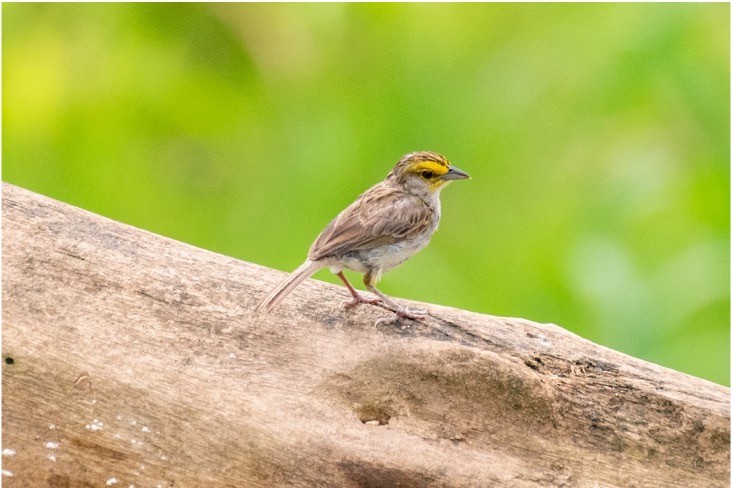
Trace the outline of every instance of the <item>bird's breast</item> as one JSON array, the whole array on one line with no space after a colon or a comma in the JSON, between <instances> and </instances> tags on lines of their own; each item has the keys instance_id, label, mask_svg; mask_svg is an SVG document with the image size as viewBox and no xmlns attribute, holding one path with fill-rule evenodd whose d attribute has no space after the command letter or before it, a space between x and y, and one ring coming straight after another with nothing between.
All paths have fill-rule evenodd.
<instances>
[{"instance_id":1,"label":"bird's breast","mask_svg":"<svg viewBox=\"0 0 733 488\"><path fill-rule=\"evenodd\" d=\"M385 272L399 265L428 245L432 235L437 228L437 219L430 227L416 237L385 245L366 250L360 250L349 254L344 261L347 268L362 272L363 268L370 269L380 269ZM351 266L346 263L350 262Z\"/></svg>"}]
</instances>

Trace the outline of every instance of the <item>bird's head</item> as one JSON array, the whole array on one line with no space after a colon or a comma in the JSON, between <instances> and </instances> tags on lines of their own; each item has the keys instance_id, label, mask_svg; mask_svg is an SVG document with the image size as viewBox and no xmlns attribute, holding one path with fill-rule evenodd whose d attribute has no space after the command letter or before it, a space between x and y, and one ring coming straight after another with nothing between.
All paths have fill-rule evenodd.
<instances>
[{"instance_id":1,"label":"bird's head","mask_svg":"<svg viewBox=\"0 0 733 488\"><path fill-rule=\"evenodd\" d=\"M409 191L413 193L421 193L436 194L451 181L471 178L468 174L455 167L442 155L432 152L423 151L406 154L401 159L388 175L388 180L405 187Z\"/></svg>"}]
</instances>

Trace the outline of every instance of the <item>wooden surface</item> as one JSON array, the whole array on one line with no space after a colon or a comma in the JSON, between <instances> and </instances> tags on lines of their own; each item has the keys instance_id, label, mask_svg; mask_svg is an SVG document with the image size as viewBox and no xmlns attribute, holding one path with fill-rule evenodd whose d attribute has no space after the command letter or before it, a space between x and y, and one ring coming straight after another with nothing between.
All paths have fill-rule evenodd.
<instances>
[{"instance_id":1,"label":"wooden surface","mask_svg":"<svg viewBox=\"0 0 733 488\"><path fill-rule=\"evenodd\" d=\"M251 311L257 300L286 274L175 242L6 184L3 188L3 365L3 486L100 487L261 487L284 486L383 487L443 486L574 487L728 487L729 474L729 389L620 354L577 337L558 326L489 316L428 304L411 304L431 311L428 322L375 328L374 321L386 311L366 304L346 312L338 306L348 296L343 288L308 279L273 315L254 316Z\"/></svg>"}]
</instances>

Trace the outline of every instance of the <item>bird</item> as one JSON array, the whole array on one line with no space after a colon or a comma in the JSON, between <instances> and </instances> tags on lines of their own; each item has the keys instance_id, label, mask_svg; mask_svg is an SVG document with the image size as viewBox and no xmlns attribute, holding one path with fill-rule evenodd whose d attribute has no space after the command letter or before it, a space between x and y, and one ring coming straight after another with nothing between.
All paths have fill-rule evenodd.
<instances>
[{"instance_id":1,"label":"bird","mask_svg":"<svg viewBox=\"0 0 733 488\"><path fill-rule=\"evenodd\" d=\"M438 227L441 215L440 193L451 181L471 178L468 174L454 166L442 155L427 150L405 154L384 179L367 190L332 220L311 245L306 260L281 283L261 299L255 308L256 312L264 311L269 313L300 284L320 269L327 267L342 281L352 298L343 304L347 310L361 303L384 305L395 313L390 317L377 320L376 325L390 324L403 319L421 320L427 317L427 311L409 309L397 303L376 288L382 274L399 265L425 247ZM364 274L363 283L377 298L365 297L354 288L343 273L344 268Z\"/></svg>"}]
</instances>

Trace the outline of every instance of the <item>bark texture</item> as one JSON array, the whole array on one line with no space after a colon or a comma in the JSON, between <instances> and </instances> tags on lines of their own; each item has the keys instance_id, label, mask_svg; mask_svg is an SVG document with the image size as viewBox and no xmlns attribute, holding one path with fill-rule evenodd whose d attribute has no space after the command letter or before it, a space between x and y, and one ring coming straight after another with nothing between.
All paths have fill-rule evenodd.
<instances>
[{"instance_id":1,"label":"bark texture","mask_svg":"<svg viewBox=\"0 0 733 488\"><path fill-rule=\"evenodd\" d=\"M362 305L348 312L338 307L347 296L343 288L312 280L305 281L271 316L251 313L258 299L284 277L285 273L217 254L136 229L10 185L3 184L3 385L3 483L8 487L130 487L271 487L276 486L389 487L727 487L729 482L729 389L622 354L591 343L555 325L478 314L435 305L410 303L431 313L428 321L376 328L373 321L387 312L378 307Z\"/></svg>"}]
</instances>

